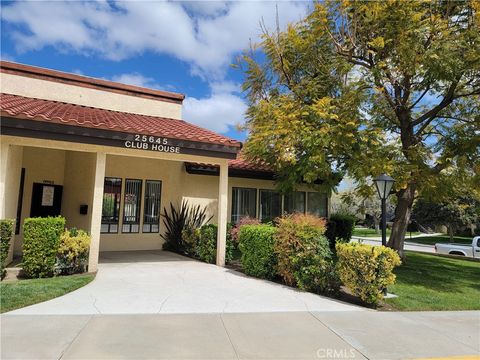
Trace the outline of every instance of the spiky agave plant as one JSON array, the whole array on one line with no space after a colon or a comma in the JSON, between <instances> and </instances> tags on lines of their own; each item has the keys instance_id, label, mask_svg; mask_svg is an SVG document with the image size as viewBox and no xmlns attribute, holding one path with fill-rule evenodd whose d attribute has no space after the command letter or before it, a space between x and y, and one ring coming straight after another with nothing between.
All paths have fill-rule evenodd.
<instances>
[{"instance_id":1,"label":"spiky agave plant","mask_svg":"<svg viewBox=\"0 0 480 360\"><path fill-rule=\"evenodd\" d=\"M206 223L211 220L211 217L207 219L207 211L206 207L201 207L200 205L192 206L186 201L182 201L181 205L179 209L176 208L173 203L170 203L170 211L169 213L165 207L162 215L165 228L165 232L160 235L164 241L163 249L183 254L188 253L189 250L182 236L184 230L194 230L199 228Z\"/></svg>"}]
</instances>

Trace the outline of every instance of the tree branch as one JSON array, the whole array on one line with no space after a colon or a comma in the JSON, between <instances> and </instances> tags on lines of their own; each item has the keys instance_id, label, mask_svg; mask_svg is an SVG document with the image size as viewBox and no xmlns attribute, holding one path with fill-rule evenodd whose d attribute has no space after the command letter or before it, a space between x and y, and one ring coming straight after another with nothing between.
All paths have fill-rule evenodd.
<instances>
[{"instance_id":1,"label":"tree branch","mask_svg":"<svg viewBox=\"0 0 480 360\"><path fill-rule=\"evenodd\" d=\"M441 111L449 105L451 104L454 99L455 90L460 80L462 75L459 75L455 81L453 81L444 97L441 102L425 113L412 122L414 127L423 123L420 129L416 133L416 137L423 132L423 131L430 123L439 113Z\"/></svg>"},{"instance_id":2,"label":"tree branch","mask_svg":"<svg viewBox=\"0 0 480 360\"><path fill-rule=\"evenodd\" d=\"M430 90L430 84L429 84L422 94L421 94L409 108L409 110L413 109L423 98Z\"/></svg>"}]
</instances>

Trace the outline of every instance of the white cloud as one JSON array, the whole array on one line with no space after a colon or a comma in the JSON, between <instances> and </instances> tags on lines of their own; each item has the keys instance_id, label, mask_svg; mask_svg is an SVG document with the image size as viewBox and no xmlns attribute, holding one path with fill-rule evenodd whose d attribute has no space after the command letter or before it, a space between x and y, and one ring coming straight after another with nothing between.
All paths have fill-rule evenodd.
<instances>
[{"instance_id":1,"label":"white cloud","mask_svg":"<svg viewBox=\"0 0 480 360\"><path fill-rule=\"evenodd\" d=\"M8 54L2 52L0 55L0 60L5 61L9 61L14 62L15 60L16 59L12 56Z\"/></svg>"},{"instance_id":2,"label":"white cloud","mask_svg":"<svg viewBox=\"0 0 480 360\"><path fill-rule=\"evenodd\" d=\"M310 2L298 1L241 1L237 2L203 1L174 2L166 1L128 1L122 2L98 0L89 2L67 1L16 2L2 7L1 21L15 25L16 30L9 32L19 52L40 49L46 46L53 46L60 51L99 56L112 60L120 60L133 57L148 51L171 56L188 63L192 74L199 75L210 84L210 96L200 98L188 97L184 100L184 119L191 122L218 132L226 132L233 126L244 122L246 103L239 93L239 85L224 80L228 66L233 62L233 57L248 47L250 42L258 41L261 34L260 21L264 22L268 29L276 28L276 12L278 8L280 28L285 28L286 24L301 19L307 12ZM155 80L137 72L116 75L110 80L146 87L174 90L169 85L157 84Z\"/></svg>"},{"instance_id":3,"label":"white cloud","mask_svg":"<svg viewBox=\"0 0 480 360\"><path fill-rule=\"evenodd\" d=\"M204 16L217 16L222 13L228 11L228 2L222 1L213 1L197 0L192 1L183 1L182 4L186 9L191 11L194 13Z\"/></svg>"},{"instance_id":4,"label":"white cloud","mask_svg":"<svg viewBox=\"0 0 480 360\"><path fill-rule=\"evenodd\" d=\"M257 40L260 33L259 21L263 20L268 28L275 28L276 6L278 6L280 25L283 29L286 23L298 20L306 13L309 2L282 1L277 3L268 1L220 2L149 2L143 1L111 2L102 1L90 2L32 2L17 2L2 7L2 21L17 25L23 25L10 33L16 44L18 51L26 51L52 45L63 51L74 51L85 55L98 54L108 59L117 60L124 59L148 51L171 55L190 64L193 73L207 77L222 80L226 67L231 63L233 55L248 47L250 40Z\"/></svg>"},{"instance_id":5,"label":"white cloud","mask_svg":"<svg viewBox=\"0 0 480 360\"><path fill-rule=\"evenodd\" d=\"M149 88L161 89L160 85L156 83L154 79L150 77L147 77L137 72L127 73L116 75L111 78L112 81L119 82L125 84Z\"/></svg>"},{"instance_id":6,"label":"white cloud","mask_svg":"<svg viewBox=\"0 0 480 360\"><path fill-rule=\"evenodd\" d=\"M242 98L237 93L239 86L229 82L211 84L212 94L205 98L186 97L184 101L183 114L183 118L187 121L212 130L217 132L224 133L228 131L231 127L244 122L245 113L247 106Z\"/></svg>"}]
</instances>

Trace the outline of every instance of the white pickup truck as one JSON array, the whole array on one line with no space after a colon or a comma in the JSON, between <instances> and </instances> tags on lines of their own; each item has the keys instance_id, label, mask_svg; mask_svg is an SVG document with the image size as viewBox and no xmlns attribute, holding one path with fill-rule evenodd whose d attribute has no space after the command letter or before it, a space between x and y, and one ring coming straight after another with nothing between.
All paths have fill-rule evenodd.
<instances>
[{"instance_id":1,"label":"white pickup truck","mask_svg":"<svg viewBox=\"0 0 480 360\"><path fill-rule=\"evenodd\" d=\"M471 257L475 258L480 259L480 235L473 238L471 245L450 243L446 244L447 243L439 243L435 244L435 249L436 253Z\"/></svg>"}]
</instances>

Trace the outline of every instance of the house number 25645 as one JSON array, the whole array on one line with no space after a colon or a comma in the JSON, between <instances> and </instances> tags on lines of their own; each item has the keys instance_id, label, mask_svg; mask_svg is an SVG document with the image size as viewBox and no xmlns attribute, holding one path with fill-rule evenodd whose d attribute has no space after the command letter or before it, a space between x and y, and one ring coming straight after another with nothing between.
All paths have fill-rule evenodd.
<instances>
[{"instance_id":1,"label":"house number 25645","mask_svg":"<svg viewBox=\"0 0 480 360\"><path fill-rule=\"evenodd\" d=\"M136 134L135 137L135 141L138 142L143 142L154 143L158 144L167 145L168 143L168 139L159 137L151 136Z\"/></svg>"}]
</instances>

